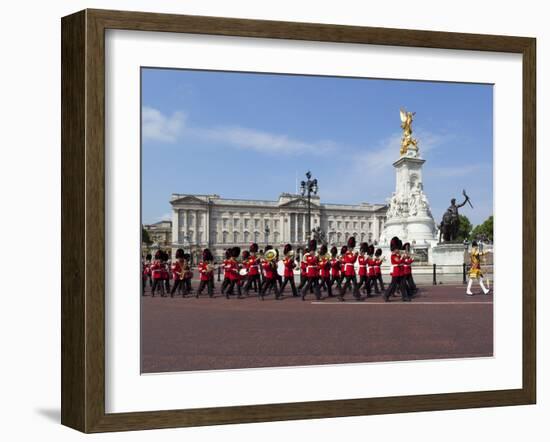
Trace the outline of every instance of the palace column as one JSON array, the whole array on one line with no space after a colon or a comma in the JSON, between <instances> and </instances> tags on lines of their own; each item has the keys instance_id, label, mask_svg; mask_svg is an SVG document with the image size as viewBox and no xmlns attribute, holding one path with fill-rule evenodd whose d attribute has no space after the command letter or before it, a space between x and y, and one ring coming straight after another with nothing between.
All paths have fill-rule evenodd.
<instances>
[{"instance_id":1,"label":"palace column","mask_svg":"<svg viewBox=\"0 0 550 442\"><path fill-rule=\"evenodd\" d=\"M380 223L379 218L375 215L374 215L372 223L373 223L373 240L379 241L380 233L379 226L380 228Z\"/></svg>"},{"instance_id":2,"label":"palace column","mask_svg":"<svg viewBox=\"0 0 550 442\"><path fill-rule=\"evenodd\" d=\"M303 214L302 217L302 226L303 224L302 231L302 235L303 241L307 244L309 238L307 236L307 214Z\"/></svg>"},{"instance_id":3,"label":"palace column","mask_svg":"<svg viewBox=\"0 0 550 442\"><path fill-rule=\"evenodd\" d=\"M205 216L205 241L207 245L207 247L210 247L210 220L211 208L210 203L207 207L207 210Z\"/></svg>"},{"instance_id":4,"label":"palace column","mask_svg":"<svg viewBox=\"0 0 550 442\"><path fill-rule=\"evenodd\" d=\"M172 244L180 244L179 231L179 213L180 211L176 209L173 209L172 216Z\"/></svg>"},{"instance_id":5,"label":"palace column","mask_svg":"<svg viewBox=\"0 0 550 442\"><path fill-rule=\"evenodd\" d=\"M194 228L195 232L195 244L199 245L200 244L199 239L199 220L200 212L199 210L195 210L195 224Z\"/></svg>"}]
</instances>

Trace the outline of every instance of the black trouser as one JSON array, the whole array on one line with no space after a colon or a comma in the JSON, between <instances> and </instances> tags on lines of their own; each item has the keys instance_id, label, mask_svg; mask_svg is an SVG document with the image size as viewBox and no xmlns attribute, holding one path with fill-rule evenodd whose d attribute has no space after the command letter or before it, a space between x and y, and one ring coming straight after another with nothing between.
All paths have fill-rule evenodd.
<instances>
[{"instance_id":1,"label":"black trouser","mask_svg":"<svg viewBox=\"0 0 550 442\"><path fill-rule=\"evenodd\" d=\"M369 279L367 275L361 275L359 279L359 282L357 286L357 292L359 293L362 287L366 289L367 295L368 296L370 296L371 292L371 288L369 284Z\"/></svg>"},{"instance_id":2,"label":"black trouser","mask_svg":"<svg viewBox=\"0 0 550 442\"><path fill-rule=\"evenodd\" d=\"M355 275L351 276L344 276L344 282L340 291L340 297L342 298L344 297L347 290L347 289L352 287L353 292L353 296L356 298L360 297L358 292L357 283Z\"/></svg>"},{"instance_id":3,"label":"black trouser","mask_svg":"<svg viewBox=\"0 0 550 442\"><path fill-rule=\"evenodd\" d=\"M260 296L263 298L267 291L271 292L271 290L275 290L275 296L277 299L281 296L280 295L279 289L277 283L277 279L275 276L271 278L264 278L264 281L261 289Z\"/></svg>"},{"instance_id":4,"label":"black trouser","mask_svg":"<svg viewBox=\"0 0 550 442\"><path fill-rule=\"evenodd\" d=\"M385 293L384 297L387 301L398 289L400 291L402 299L409 299L409 296L407 288L404 282L404 278L401 276L392 276L391 281Z\"/></svg>"},{"instance_id":5,"label":"black trouser","mask_svg":"<svg viewBox=\"0 0 550 442\"><path fill-rule=\"evenodd\" d=\"M229 285L225 293L227 298L229 298L229 296L234 294L234 289L236 285L237 288L238 296L240 296L242 295L241 291L241 287L237 280L235 279L231 280L229 280Z\"/></svg>"},{"instance_id":6,"label":"black trouser","mask_svg":"<svg viewBox=\"0 0 550 442\"><path fill-rule=\"evenodd\" d=\"M275 271L275 277L277 281L279 292L282 292L282 289L283 279L281 275L277 273L276 269Z\"/></svg>"},{"instance_id":7,"label":"black trouser","mask_svg":"<svg viewBox=\"0 0 550 442\"><path fill-rule=\"evenodd\" d=\"M329 284L332 293L332 288L335 282L336 282L337 287L341 292L342 287L341 286L341 277L331 277Z\"/></svg>"},{"instance_id":8,"label":"black trouser","mask_svg":"<svg viewBox=\"0 0 550 442\"><path fill-rule=\"evenodd\" d=\"M169 279L165 279L164 282L166 293L170 293L170 281Z\"/></svg>"},{"instance_id":9,"label":"black trouser","mask_svg":"<svg viewBox=\"0 0 550 442\"><path fill-rule=\"evenodd\" d=\"M244 286L244 291L247 296L251 287L251 286L255 286L254 290L258 292L261 287L261 283L260 276L259 274L251 275L249 274L247 278L246 284Z\"/></svg>"},{"instance_id":10,"label":"black trouser","mask_svg":"<svg viewBox=\"0 0 550 442\"><path fill-rule=\"evenodd\" d=\"M412 274L409 274L404 276L404 281L408 289L410 295L411 295L418 290L412 276Z\"/></svg>"},{"instance_id":11,"label":"black trouser","mask_svg":"<svg viewBox=\"0 0 550 442\"><path fill-rule=\"evenodd\" d=\"M301 291L305 285L307 281L307 279L306 275L301 273L300 276L300 283L298 287L298 291Z\"/></svg>"},{"instance_id":12,"label":"black trouser","mask_svg":"<svg viewBox=\"0 0 550 442\"><path fill-rule=\"evenodd\" d=\"M198 298L202 293L202 292L206 286L207 288L207 292L210 297L214 296L213 295L214 284L213 279L214 278L209 278L208 280L201 280L199 286L196 296Z\"/></svg>"},{"instance_id":13,"label":"black trouser","mask_svg":"<svg viewBox=\"0 0 550 442\"><path fill-rule=\"evenodd\" d=\"M333 297L332 288L332 282L330 278L330 276L326 277L321 278L321 286L326 290L329 297Z\"/></svg>"},{"instance_id":14,"label":"black trouser","mask_svg":"<svg viewBox=\"0 0 550 442\"><path fill-rule=\"evenodd\" d=\"M184 296L186 293L186 283L184 279L176 279L175 281L174 279L174 284L170 293L173 298L174 293L179 289L183 294Z\"/></svg>"},{"instance_id":15,"label":"black trouser","mask_svg":"<svg viewBox=\"0 0 550 442\"><path fill-rule=\"evenodd\" d=\"M291 277L285 277L280 291L281 293L282 294L288 282L290 284L292 291L293 296L296 297L298 296L297 290L294 279L294 276L289 276Z\"/></svg>"},{"instance_id":16,"label":"black trouser","mask_svg":"<svg viewBox=\"0 0 550 442\"><path fill-rule=\"evenodd\" d=\"M159 279L153 279L153 283L151 291L152 291L152 295L154 298L156 289L159 288L161 293L161 296L164 296L164 281Z\"/></svg>"},{"instance_id":17,"label":"black trouser","mask_svg":"<svg viewBox=\"0 0 550 442\"><path fill-rule=\"evenodd\" d=\"M221 288L221 293L224 294L226 289L230 285L231 281L228 277L224 277Z\"/></svg>"},{"instance_id":18,"label":"black trouser","mask_svg":"<svg viewBox=\"0 0 550 442\"><path fill-rule=\"evenodd\" d=\"M316 298L319 300L321 299L321 296L318 277L314 276L315 277L306 277L305 279L306 281L304 286L301 291L302 300L305 300L305 297L307 293L311 290L315 293Z\"/></svg>"},{"instance_id":19,"label":"black trouser","mask_svg":"<svg viewBox=\"0 0 550 442\"><path fill-rule=\"evenodd\" d=\"M371 288L374 288L375 293L380 293L380 291L384 291L385 289L384 283L382 277L380 273L372 277L369 278L369 284ZM378 284L378 282L380 284L380 288Z\"/></svg>"},{"instance_id":20,"label":"black trouser","mask_svg":"<svg viewBox=\"0 0 550 442\"><path fill-rule=\"evenodd\" d=\"M192 278L190 277L186 277L184 280L184 296L191 292L192 290L192 288L191 284Z\"/></svg>"}]
</instances>

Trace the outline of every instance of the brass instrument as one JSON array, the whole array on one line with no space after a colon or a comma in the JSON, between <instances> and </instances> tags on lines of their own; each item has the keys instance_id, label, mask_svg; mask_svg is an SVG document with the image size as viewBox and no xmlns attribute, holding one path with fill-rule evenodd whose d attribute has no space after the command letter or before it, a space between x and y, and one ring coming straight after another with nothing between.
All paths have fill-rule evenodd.
<instances>
[{"instance_id":1,"label":"brass instrument","mask_svg":"<svg viewBox=\"0 0 550 442\"><path fill-rule=\"evenodd\" d=\"M295 254L295 251L294 250L290 250L285 256L290 259L290 258L294 258Z\"/></svg>"},{"instance_id":2,"label":"brass instrument","mask_svg":"<svg viewBox=\"0 0 550 442\"><path fill-rule=\"evenodd\" d=\"M270 249L264 253L264 259L267 261L271 262L275 260L277 256L277 254L275 250L274 249Z\"/></svg>"}]
</instances>

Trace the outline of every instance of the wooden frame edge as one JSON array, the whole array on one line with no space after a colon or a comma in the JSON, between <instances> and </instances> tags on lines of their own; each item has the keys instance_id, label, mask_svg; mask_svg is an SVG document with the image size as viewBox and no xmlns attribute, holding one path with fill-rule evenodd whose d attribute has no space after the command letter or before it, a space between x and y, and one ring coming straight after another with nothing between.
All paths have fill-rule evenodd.
<instances>
[{"instance_id":1,"label":"wooden frame edge","mask_svg":"<svg viewBox=\"0 0 550 442\"><path fill-rule=\"evenodd\" d=\"M84 432L118 431L191 426L319 418L531 404L536 403L536 268L533 250L536 234L536 43L533 38L335 25L101 10L85 10L62 18L62 349L62 424ZM521 389L346 400L254 405L247 406L105 414L105 343L104 280L105 222L104 117L105 68L104 37L105 29L121 29L304 40L521 53L523 58L523 181L524 252L529 243L529 253L524 253L523 278L523 385Z\"/></svg>"}]
</instances>

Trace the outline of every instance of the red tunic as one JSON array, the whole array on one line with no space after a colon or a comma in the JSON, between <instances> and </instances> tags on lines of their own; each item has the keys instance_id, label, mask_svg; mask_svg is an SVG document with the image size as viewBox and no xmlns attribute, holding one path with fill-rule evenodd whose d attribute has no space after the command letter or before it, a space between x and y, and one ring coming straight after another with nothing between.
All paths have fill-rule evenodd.
<instances>
[{"instance_id":1,"label":"red tunic","mask_svg":"<svg viewBox=\"0 0 550 442\"><path fill-rule=\"evenodd\" d=\"M296 265L293 258L284 258L283 262L284 268L284 277L287 278L292 278L294 275L293 270L296 266Z\"/></svg>"},{"instance_id":2,"label":"red tunic","mask_svg":"<svg viewBox=\"0 0 550 442\"><path fill-rule=\"evenodd\" d=\"M341 263L339 259L337 258L332 258L330 261L331 270L331 274L333 278L339 278L341 273Z\"/></svg>"},{"instance_id":3,"label":"red tunic","mask_svg":"<svg viewBox=\"0 0 550 442\"><path fill-rule=\"evenodd\" d=\"M251 256L248 260L247 265L249 273L247 273L251 276L259 275L259 270L260 266L258 260L255 256Z\"/></svg>"},{"instance_id":4,"label":"red tunic","mask_svg":"<svg viewBox=\"0 0 550 442\"><path fill-rule=\"evenodd\" d=\"M237 261L232 258L228 260L227 261L227 277L231 280L238 280L239 276L239 267Z\"/></svg>"},{"instance_id":5,"label":"red tunic","mask_svg":"<svg viewBox=\"0 0 550 442\"><path fill-rule=\"evenodd\" d=\"M381 273L381 269L382 259L378 258L375 258L374 261L374 274L376 275L380 275Z\"/></svg>"},{"instance_id":6,"label":"red tunic","mask_svg":"<svg viewBox=\"0 0 550 442\"><path fill-rule=\"evenodd\" d=\"M228 259L224 259L223 261L224 279L227 278L229 278L230 268L230 260Z\"/></svg>"},{"instance_id":7,"label":"red tunic","mask_svg":"<svg viewBox=\"0 0 550 442\"><path fill-rule=\"evenodd\" d=\"M364 255L359 255L357 259L358 260L359 268L359 276L367 276L367 263L368 257Z\"/></svg>"},{"instance_id":8,"label":"red tunic","mask_svg":"<svg viewBox=\"0 0 550 442\"><path fill-rule=\"evenodd\" d=\"M308 278L317 277L319 276L319 270L318 261L316 256L310 253L305 256L306 268L306 275Z\"/></svg>"},{"instance_id":9,"label":"red tunic","mask_svg":"<svg viewBox=\"0 0 550 442\"><path fill-rule=\"evenodd\" d=\"M330 273L331 265L330 260L325 258L321 258L319 262L319 269L321 278L325 279L329 279L330 277Z\"/></svg>"},{"instance_id":10,"label":"red tunic","mask_svg":"<svg viewBox=\"0 0 550 442\"><path fill-rule=\"evenodd\" d=\"M208 281L214 272L211 269L209 272L208 267L209 263L207 262L201 261L198 265L198 270L200 274L200 280L203 281Z\"/></svg>"},{"instance_id":11,"label":"red tunic","mask_svg":"<svg viewBox=\"0 0 550 442\"><path fill-rule=\"evenodd\" d=\"M367 259L367 274L369 277L373 277L376 275L375 271L376 259L372 258L374 257L369 256Z\"/></svg>"},{"instance_id":12,"label":"red tunic","mask_svg":"<svg viewBox=\"0 0 550 442\"><path fill-rule=\"evenodd\" d=\"M306 261L306 255L304 255L300 264L300 273L302 277L305 277L307 272L306 269L307 266Z\"/></svg>"},{"instance_id":13,"label":"red tunic","mask_svg":"<svg viewBox=\"0 0 550 442\"><path fill-rule=\"evenodd\" d=\"M273 267L270 261L264 260L263 260L261 264L264 276L267 279L272 279L274 278L274 274Z\"/></svg>"},{"instance_id":14,"label":"red tunic","mask_svg":"<svg viewBox=\"0 0 550 442\"><path fill-rule=\"evenodd\" d=\"M394 277L398 277L403 276L402 261L402 260L401 256L397 253L392 253L391 258L391 270L390 274Z\"/></svg>"},{"instance_id":15,"label":"red tunic","mask_svg":"<svg viewBox=\"0 0 550 442\"><path fill-rule=\"evenodd\" d=\"M357 255L354 253L350 251L349 251L343 256L342 261L344 265L344 275L347 276L355 276L355 270L354 265L357 259Z\"/></svg>"},{"instance_id":16,"label":"red tunic","mask_svg":"<svg viewBox=\"0 0 550 442\"><path fill-rule=\"evenodd\" d=\"M177 261L172 264L172 269L171 267L172 272L172 276L174 280L178 280L181 279L181 278L183 271L184 273L183 264L178 261Z\"/></svg>"},{"instance_id":17,"label":"red tunic","mask_svg":"<svg viewBox=\"0 0 550 442\"><path fill-rule=\"evenodd\" d=\"M411 266L414 260L414 259L409 256L406 256L402 259L403 263L403 275L410 275L412 272L412 266Z\"/></svg>"},{"instance_id":18,"label":"red tunic","mask_svg":"<svg viewBox=\"0 0 550 442\"><path fill-rule=\"evenodd\" d=\"M151 266L151 271L152 279L155 280L161 280L163 276L163 266L160 260L155 260Z\"/></svg>"}]
</instances>

